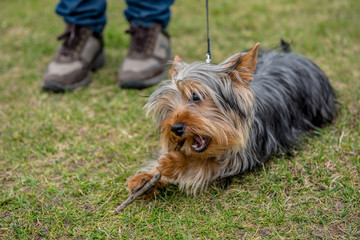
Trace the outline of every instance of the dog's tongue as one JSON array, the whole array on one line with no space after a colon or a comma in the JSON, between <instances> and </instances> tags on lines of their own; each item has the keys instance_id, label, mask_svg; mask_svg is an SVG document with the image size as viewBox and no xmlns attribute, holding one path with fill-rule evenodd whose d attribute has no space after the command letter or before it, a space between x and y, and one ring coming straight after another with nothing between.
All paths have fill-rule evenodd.
<instances>
[{"instance_id":1,"label":"dog's tongue","mask_svg":"<svg viewBox=\"0 0 360 240\"><path fill-rule=\"evenodd\" d=\"M199 152L203 151L207 147L209 140L208 138L204 138L198 135L196 136L194 136L194 144L191 146L193 147L195 151Z\"/></svg>"}]
</instances>

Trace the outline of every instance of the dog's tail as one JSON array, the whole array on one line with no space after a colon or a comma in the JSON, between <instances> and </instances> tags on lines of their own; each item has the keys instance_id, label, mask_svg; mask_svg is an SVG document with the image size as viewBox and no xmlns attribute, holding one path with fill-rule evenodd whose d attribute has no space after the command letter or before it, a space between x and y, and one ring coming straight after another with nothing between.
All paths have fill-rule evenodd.
<instances>
[{"instance_id":1,"label":"dog's tail","mask_svg":"<svg viewBox=\"0 0 360 240\"><path fill-rule=\"evenodd\" d=\"M281 51L287 53L291 52L291 46L290 48L291 42L290 43L285 41L284 39L280 39L280 43Z\"/></svg>"}]
</instances>

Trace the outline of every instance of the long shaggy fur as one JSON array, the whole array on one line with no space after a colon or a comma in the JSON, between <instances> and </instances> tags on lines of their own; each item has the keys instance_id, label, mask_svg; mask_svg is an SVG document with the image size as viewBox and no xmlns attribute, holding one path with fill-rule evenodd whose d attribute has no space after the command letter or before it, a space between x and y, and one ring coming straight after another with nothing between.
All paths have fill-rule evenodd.
<instances>
[{"instance_id":1,"label":"long shaggy fur","mask_svg":"<svg viewBox=\"0 0 360 240\"><path fill-rule=\"evenodd\" d=\"M198 62L188 64L182 61L175 61L172 71L171 79L162 83L160 87L151 95L146 105L148 114L152 114L159 128L162 155L159 160L152 162L144 171L153 175L157 171L161 171L163 175L162 181L178 184L182 188L190 192L195 193L208 185L213 180L234 175L252 168L280 151L287 152L298 143L302 135L308 131L332 122L336 115L336 101L334 93L325 74L313 62L306 58L289 52L289 46L283 44L284 51L280 52L272 51L265 51L258 53L258 44L250 51L237 54L217 65ZM184 132L175 132L174 127L178 123L185 126ZM198 152L194 150L202 142L205 146L205 150ZM142 176L138 174L132 181L143 181ZM133 188L137 185L133 183L129 188Z\"/></svg>"}]
</instances>

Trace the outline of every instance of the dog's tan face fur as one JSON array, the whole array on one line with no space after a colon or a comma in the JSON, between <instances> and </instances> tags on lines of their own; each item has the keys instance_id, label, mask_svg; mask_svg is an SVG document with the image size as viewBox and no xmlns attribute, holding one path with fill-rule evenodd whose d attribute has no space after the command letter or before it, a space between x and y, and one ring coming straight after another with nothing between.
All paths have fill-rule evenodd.
<instances>
[{"instance_id":1,"label":"dog's tan face fur","mask_svg":"<svg viewBox=\"0 0 360 240\"><path fill-rule=\"evenodd\" d=\"M240 144L244 145L246 140L246 132L242 131L234 131L235 128L234 123L239 120L237 116L230 116L218 108L211 96L203 86L195 81L188 80L184 82L179 82L177 85L179 92L173 111L169 112L168 116L161 122L159 126L161 133L160 141L163 152L176 151L180 151L188 158L194 160L205 160L222 154L229 148L237 146ZM170 130L177 123L182 123L185 127L185 131L180 137Z\"/></svg>"}]
</instances>

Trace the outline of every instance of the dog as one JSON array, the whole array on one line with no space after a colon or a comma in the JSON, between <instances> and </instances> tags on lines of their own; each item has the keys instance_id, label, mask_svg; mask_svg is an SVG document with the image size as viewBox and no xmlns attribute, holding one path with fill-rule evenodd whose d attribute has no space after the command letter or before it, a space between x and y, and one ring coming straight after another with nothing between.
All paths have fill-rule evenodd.
<instances>
[{"instance_id":1,"label":"dog","mask_svg":"<svg viewBox=\"0 0 360 240\"><path fill-rule=\"evenodd\" d=\"M158 160L152 161L137 175L128 180L128 189L133 193L139 189L159 171L163 177L146 195L151 196L158 194L168 183L175 184L188 193L197 194L215 180L230 177L250 169L268 160L271 156L280 152L289 153L294 146L298 145L305 133L331 123L337 115L337 101L333 90L326 75L317 65L307 58L291 53L289 44L281 40L281 51L259 51L259 42L250 50L233 55L218 65L201 62L187 64L176 56L169 72L170 80L165 81L150 96L145 106L147 113L152 115L158 127L160 135L161 156Z\"/></svg>"}]
</instances>

